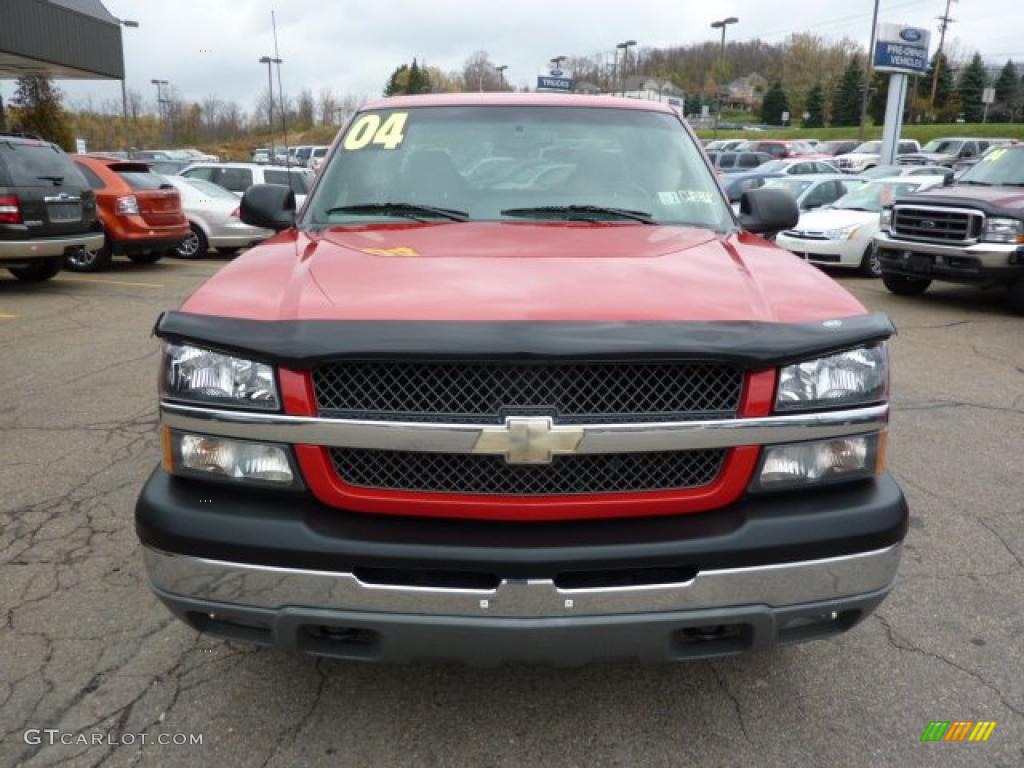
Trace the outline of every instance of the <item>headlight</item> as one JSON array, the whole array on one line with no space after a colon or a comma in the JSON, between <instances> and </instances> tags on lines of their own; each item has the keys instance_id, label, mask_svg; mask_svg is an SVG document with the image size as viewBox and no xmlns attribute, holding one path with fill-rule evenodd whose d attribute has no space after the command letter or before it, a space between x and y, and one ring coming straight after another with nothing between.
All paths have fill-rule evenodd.
<instances>
[{"instance_id":1,"label":"headlight","mask_svg":"<svg viewBox=\"0 0 1024 768\"><path fill-rule=\"evenodd\" d=\"M887 434L883 433L813 442L766 447L759 471L751 489L764 491L779 490L849 481L866 478L884 471L886 440Z\"/></svg>"},{"instance_id":2,"label":"headlight","mask_svg":"<svg viewBox=\"0 0 1024 768\"><path fill-rule=\"evenodd\" d=\"M1009 218L987 218L982 239L987 242L1006 243L1024 243L1024 229L1021 221Z\"/></svg>"},{"instance_id":3,"label":"headlight","mask_svg":"<svg viewBox=\"0 0 1024 768\"><path fill-rule=\"evenodd\" d=\"M884 208L880 214L879 227L882 232L887 234L891 232L893 217L893 208Z\"/></svg>"},{"instance_id":4,"label":"headlight","mask_svg":"<svg viewBox=\"0 0 1024 768\"><path fill-rule=\"evenodd\" d=\"M161 393L169 398L213 405L221 405L266 410L278 410L279 404L273 367L268 365L189 345L167 343L165 347L161 379Z\"/></svg>"},{"instance_id":5,"label":"headlight","mask_svg":"<svg viewBox=\"0 0 1024 768\"><path fill-rule=\"evenodd\" d=\"M861 227L861 225L853 225L845 227L827 230L824 233L827 238L831 240L845 240L852 239Z\"/></svg>"},{"instance_id":6,"label":"headlight","mask_svg":"<svg viewBox=\"0 0 1024 768\"><path fill-rule=\"evenodd\" d=\"M882 343L866 347L862 347L784 367L780 373L778 392L775 405L776 411L789 411L868 404L884 400L888 390L888 361L886 349Z\"/></svg>"},{"instance_id":7,"label":"headlight","mask_svg":"<svg viewBox=\"0 0 1024 768\"><path fill-rule=\"evenodd\" d=\"M183 433L164 427L163 431L164 451L163 463L166 471L172 474L198 477L215 480L239 481L256 484L296 487L300 485L288 448L274 444L263 444L211 436Z\"/></svg>"}]
</instances>

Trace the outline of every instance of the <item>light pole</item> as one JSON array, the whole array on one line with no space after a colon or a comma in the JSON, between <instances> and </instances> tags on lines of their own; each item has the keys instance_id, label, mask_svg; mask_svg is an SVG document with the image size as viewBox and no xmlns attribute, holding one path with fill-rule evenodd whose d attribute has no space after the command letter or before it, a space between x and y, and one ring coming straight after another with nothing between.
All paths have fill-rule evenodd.
<instances>
[{"instance_id":1,"label":"light pole","mask_svg":"<svg viewBox=\"0 0 1024 768\"><path fill-rule=\"evenodd\" d=\"M616 45L616 54L620 48L623 52L623 60L620 80L621 80L621 92L623 96L625 92L625 82L628 58L628 51L630 47L637 45L637 40L627 40Z\"/></svg>"},{"instance_id":2,"label":"light pole","mask_svg":"<svg viewBox=\"0 0 1024 768\"><path fill-rule=\"evenodd\" d=\"M165 100L163 96L162 87L169 85L169 81L156 79L152 79L151 83L156 86L157 90L158 118L160 123L161 133L161 137L163 137L164 131L164 126L163 107Z\"/></svg>"},{"instance_id":3,"label":"light pole","mask_svg":"<svg viewBox=\"0 0 1024 768\"><path fill-rule=\"evenodd\" d=\"M724 70L724 61L726 30L728 25L738 23L739 19L736 17L727 17L727 18L713 22L710 28L717 29L721 29L720 55L719 60L720 69L719 74ZM715 105L716 109L713 138L717 138L719 119L720 121L721 103L720 96L721 88L720 84L716 83Z\"/></svg>"},{"instance_id":4,"label":"light pole","mask_svg":"<svg viewBox=\"0 0 1024 768\"><path fill-rule=\"evenodd\" d=\"M268 89L269 107L268 111L269 115L269 125L270 133L273 134L273 88L272 63L281 63L280 59L275 58L268 56L264 56L259 59L259 63L267 65L268 71Z\"/></svg>"},{"instance_id":5,"label":"light pole","mask_svg":"<svg viewBox=\"0 0 1024 768\"><path fill-rule=\"evenodd\" d=\"M494 67L497 72L499 77L499 90L504 92L504 72L508 67L508 65L502 65Z\"/></svg>"},{"instance_id":6,"label":"light pole","mask_svg":"<svg viewBox=\"0 0 1024 768\"><path fill-rule=\"evenodd\" d=\"M870 40L867 57L865 64L865 79L861 102L859 117L858 141L863 141L864 137L866 116L873 71L873 62L879 7L879 0L874 0L874 7Z\"/></svg>"},{"instance_id":7,"label":"light pole","mask_svg":"<svg viewBox=\"0 0 1024 768\"><path fill-rule=\"evenodd\" d=\"M550 62L555 70L561 70L561 63L569 57L562 55L550 58Z\"/></svg>"},{"instance_id":8,"label":"light pole","mask_svg":"<svg viewBox=\"0 0 1024 768\"><path fill-rule=\"evenodd\" d=\"M124 131L125 143L130 157L130 148L131 144L129 134L129 126L126 87L126 77L124 71L124 64L123 43L122 46L122 66L123 74L121 79L122 101ZM131 28L138 28L139 24L137 21L120 19L119 23L122 27Z\"/></svg>"}]
</instances>

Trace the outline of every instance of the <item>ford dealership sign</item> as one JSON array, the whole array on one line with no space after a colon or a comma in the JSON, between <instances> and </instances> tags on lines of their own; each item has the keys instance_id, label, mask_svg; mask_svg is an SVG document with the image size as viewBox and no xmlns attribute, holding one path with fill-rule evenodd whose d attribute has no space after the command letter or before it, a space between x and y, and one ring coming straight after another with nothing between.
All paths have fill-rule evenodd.
<instances>
[{"instance_id":1,"label":"ford dealership sign","mask_svg":"<svg viewBox=\"0 0 1024 768\"><path fill-rule=\"evenodd\" d=\"M928 69L930 32L925 29L895 24L883 24L878 25L873 63L876 71L903 74L922 74Z\"/></svg>"}]
</instances>

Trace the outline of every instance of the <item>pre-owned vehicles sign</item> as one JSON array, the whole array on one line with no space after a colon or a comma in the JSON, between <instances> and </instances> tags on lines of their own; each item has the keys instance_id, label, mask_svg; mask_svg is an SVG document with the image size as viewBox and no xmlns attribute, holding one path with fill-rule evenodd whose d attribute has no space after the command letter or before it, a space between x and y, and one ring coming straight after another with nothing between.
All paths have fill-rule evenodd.
<instances>
[{"instance_id":1,"label":"pre-owned vehicles sign","mask_svg":"<svg viewBox=\"0 0 1024 768\"><path fill-rule=\"evenodd\" d=\"M903 25L882 23L878 25L873 63L876 71L907 74L922 74L928 69L930 32L925 29Z\"/></svg>"}]
</instances>

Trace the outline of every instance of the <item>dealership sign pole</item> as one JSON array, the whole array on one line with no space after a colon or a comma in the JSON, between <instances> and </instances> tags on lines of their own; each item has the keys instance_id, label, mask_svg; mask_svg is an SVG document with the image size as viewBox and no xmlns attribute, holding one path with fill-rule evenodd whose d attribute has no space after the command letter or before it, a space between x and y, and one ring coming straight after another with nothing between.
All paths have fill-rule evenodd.
<instances>
[{"instance_id":1,"label":"dealership sign pole","mask_svg":"<svg viewBox=\"0 0 1024 768\"><path fill-rule=\"evenodd\" d=\"M930 32L925 29L903 25L882 23L878 25L873 59L874 71L890 74L887 105L883 130L880 165L890 165L895 163L906 101L908 76L925 73L928 65Z\"/></svg>"}]
</instances>

